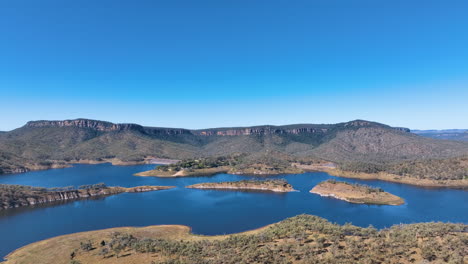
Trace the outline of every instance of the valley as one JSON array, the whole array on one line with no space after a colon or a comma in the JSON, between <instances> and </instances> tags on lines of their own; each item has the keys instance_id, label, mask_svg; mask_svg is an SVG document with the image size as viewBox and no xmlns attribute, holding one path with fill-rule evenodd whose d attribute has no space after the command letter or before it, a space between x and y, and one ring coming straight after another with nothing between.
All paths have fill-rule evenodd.
<instances>
[{"instance_id":1,"label":"valley","mask_svg":"<svg viewBox=\"0 0 468 264\"><path fill-rule=\"evenodd\" d=\"M370 121L358 120L335 124L303 124L280 126L260 126L240 128L222 128L195 130L172 128L145 127L135 124L115 124L108 122L85 119L58 121L32 121L20 128L0 134L0 173L16 173L42 169L67 167L75 163L97 163L110 162L117 165L149 164L161 159L165 163L181 163L172 167L161 167L151 171L139 173L140 176L180 177L221 173L271 175L280 174L303 173L308 165L316 165L331 163L338 170L331 170L345 175L358 174L373 174L375 178L384 179L391 178L402 183L421 182L421 185L450 187L457 186L465 187L468 177L468 143L426 138L410 133L409 129L392 127ZM219 159L229 160L230 164L217 164L196 166L193 162ZM390 177L381 177L387 173Z\"/></svg>"}]
</instances>

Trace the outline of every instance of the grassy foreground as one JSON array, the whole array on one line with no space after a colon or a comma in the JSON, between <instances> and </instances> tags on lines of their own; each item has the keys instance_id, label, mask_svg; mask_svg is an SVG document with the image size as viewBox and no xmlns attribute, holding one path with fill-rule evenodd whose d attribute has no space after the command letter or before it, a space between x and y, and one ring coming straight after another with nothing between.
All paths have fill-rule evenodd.
<instances>
[{"instance_id":1,"label":"grassy foreground","mask_svg":"<svg viewBox=\"0 0 468 264\"><path fill-rule=\"evenodd\" d=\"M461 224L435 223L424 223L395 226L379 231L371 227L363 228L350 225L341 225L333 224L322 218L309 215L300 215L263 228L243 233L223 236L201 236L190 234L190 228L185 226L154 226L139 228L125 227L79 233L57 237L28 245L8 255L5 264L20 263L130 263L244 263L423 263L432 261L436 263L468 263L468 226Z\"/></svg>"}]
</instances>

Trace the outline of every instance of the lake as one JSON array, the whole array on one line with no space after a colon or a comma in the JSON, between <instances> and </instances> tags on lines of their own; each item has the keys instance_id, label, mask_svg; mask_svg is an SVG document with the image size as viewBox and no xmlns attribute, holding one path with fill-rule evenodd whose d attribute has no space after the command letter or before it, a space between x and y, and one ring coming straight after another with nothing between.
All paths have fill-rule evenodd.
<instances>
[{"instance_id":1,"label":"lake","mask_svg":"<svg viewBox=\"0 0 468 264\"><path fill-rule=\"evenodd\" d=\"M461 190L424 188L380 181L369 181L339 178L341 181L362 183L383 189L405 199L406 203L400 206L372 205L361 205L324 197L309 193L310 189L318 183L334 177L322 172L273 176L267 178L284 178L299 192L283 193L249 192L187 189L183 186L204 182L232 181L264 177L245 176L224 174L206 177L169 178L143 177L132 176L134 173L152 169L155 165L121 166L113 166L108 164L78 165L68 168L0 176L0 184L16 184L46 187L76 186L103 182L110 186L168 185L177 187L170 190L140 193L125 193L98 199L82 200L45 206L18 208L0 211L0 256L4 256L15 249L30 243L55 236L77 232L124 226L141 226L165 224L179 224L191 226L193 233L208 235L235 233L264 226L303 213L317 215L339 224L350 223L364 227L371 225L378 228L384 228L395 224L434 221L468 223L468 192Z\"/></svg>"}]
</instances>

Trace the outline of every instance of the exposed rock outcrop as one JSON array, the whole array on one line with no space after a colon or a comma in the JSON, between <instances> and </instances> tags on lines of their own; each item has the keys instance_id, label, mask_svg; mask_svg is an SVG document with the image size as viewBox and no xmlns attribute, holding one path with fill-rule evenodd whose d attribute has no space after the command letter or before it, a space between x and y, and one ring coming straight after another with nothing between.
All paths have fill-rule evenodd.
<instances>
[{"instance_id":1,"label":"exposed rock outcrop","mask_svg":"<svg viewBox=\"0 0 468 264\"><path fill-rule=\"evenodd\" d=\"M103 132L120 131L137 131L148 134L164 134L171 135L184 134L188 134L191 132L185 129L169 128L160 128L146 127L136 124L126 123L120 124L116 124L109 122L95 120L83 119L77 119L75 120L51 121L31 121L26 124L27 127L33 127L37 128L42 127L74 127L94 129L94 130Z\"/></svg>"},{"instance_id":2,"label":"exposed rock outcrop","mask_svg":"<svg viewBox=\"0 0 468 264\"><path fill-rule=\"evenodd\" d=\"M35 187L12 185L2 185L0 187L0 210L19 207L50 203L54 202L75 200L96 197L102 197L127 192L132 193L153 191L174 188L173 186L142 186L126 188L127 187L92 187L84 189L61 190L57 189L50 189Z\"/></svg>"},{"instance_id":3,"label":"exposed rock outcrop","mask_svg":"<svg viewBox=\"0 0 468 264\"><path fill-rule=\"evenodd\" d=\"M132 130L141 132L150 135L180 135L185 134L199 136L230 136L253 135L286 134L299 134L303 133L324 134L336 127L336 125L318 124L319 125L309 124L303 124L280 126L273 126L269 125L250 127L228 128L221 128L194 130L175 128L146 127L136 124L116 124L109 122L85 119L76 119L74 120L52 121L31 121L26 124L27 127L73 127L88 128L103 132ZM362 120L357 120L339 124L344 127L361 127L381 125L376 123ZM393 129L406 132L411 130L399 127Z\"/></svg>"}]
</instances>

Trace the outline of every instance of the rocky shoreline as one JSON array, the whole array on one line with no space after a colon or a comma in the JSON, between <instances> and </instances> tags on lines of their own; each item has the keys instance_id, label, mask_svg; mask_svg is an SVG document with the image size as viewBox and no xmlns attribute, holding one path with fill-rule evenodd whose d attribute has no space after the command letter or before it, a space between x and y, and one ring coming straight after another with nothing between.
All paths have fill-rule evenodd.
<instances>
[{"instance_id":1,"label":"rocky shoreline","mask_svg":"<svg viewBox=\"0 0 468 264\"><path fill-rule=\"evenodd\" d=\"M3 174L12 174L23 173L31 171L66 168L71 167L75 164L99 164L110 163L115 166L128 166L148 164L160 164L164 165L171 164L178 162L180 160L160 158L149 156L141 160L135 161L126 161L116 158L110 158L94 160L92 159L85 159L62 161L64 160L56 160L48 162L50 164L45 164L27 163L20 167L0 168L0 176Z\"/></svg>"},{"instance_id":2,"label":"rocky shoreline","mask_svg":"<svg viewBox=\"0 0 468 264\"><path fill-rule=\"evenodd\" d=\"M97 187L91 186L89 188L71 189L71 190L56 188L48 189L44 188L14 185L6 185L2 184L0 187L0 210L4 210L14 208L26 206L32 206L36 205L62 201L67 201L91 198L94 197L103 197L127 192L130 193L154 191L175 188L172 186L140 186L127 188L125 187L113 187L101 186Z\"/></svg>"},{"instance_id":3,"label":"rocky shoreline","mask_svg":"<svg viewBox=\"0 0 468 264\"><path fill-rule=\"evenodd\" d=\"M305 165L297 163L293 163L297 168L302 169L306 172L316 172L318 171L327 173L333 176L356 179L369 180L378 180L396 183L406 184L415 186L433 188L443 188L464 189L468 189L468 179L458 180L442 180L422 179L414 177L408 176L402 176L383 172L375 173L368 173L347 171L337 168L335 164L331 163L324 165Z\"/></svg>"}]
</instances>

